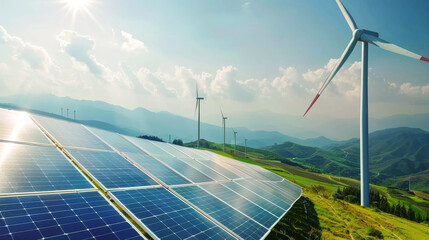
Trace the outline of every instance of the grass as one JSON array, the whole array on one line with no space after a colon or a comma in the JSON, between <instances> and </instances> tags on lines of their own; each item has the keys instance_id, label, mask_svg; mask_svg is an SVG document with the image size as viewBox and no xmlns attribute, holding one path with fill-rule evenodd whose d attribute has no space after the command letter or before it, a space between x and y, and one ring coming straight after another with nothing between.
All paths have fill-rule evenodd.
<instances>
[{"instance_id":1,"label":"grass","mask_svg":"<svg viewBox=\"0 0 429 240\"><path fill-rule=\"evenodd\" d=\"M303 193L302 197L279 222L272 230L266 239L376 239L381 236L385 239L429 239L429 225L421 224L392 215L373 208L366 208L340 200L334 200L331 195L341 186L359 186L359 181L348 178L310 172L296 166L292 166L275 161L267 161L260 159L245 158L214 150L209 150L218 154L251 164L258 165L279 175L303 187ZM427 194L418 192L411 194L403 190L371 185L372 189L387 197L390 203L396 203L401 201L422 213L429 207L429 203ZM307 215L303 210L307 208Z\"/></svg>"}]
</instances>

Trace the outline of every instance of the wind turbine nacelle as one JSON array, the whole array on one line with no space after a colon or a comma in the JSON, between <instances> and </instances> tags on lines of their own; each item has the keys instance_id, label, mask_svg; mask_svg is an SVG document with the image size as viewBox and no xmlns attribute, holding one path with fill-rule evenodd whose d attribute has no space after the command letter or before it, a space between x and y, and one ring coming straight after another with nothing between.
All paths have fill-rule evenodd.
<instances>
[{"instance_id":1,"label":"wind turbine nacelle","mask_svg":"<svg viewBox=\"0 0 429 240\"><path fill-rule=\"evenodd\" d=\"M363 34L367 34L378 38L379 37L379 33L373 31L362 29L356 29L353 33L353 38L359 41L366 41L361 38L361 37Z\"/></svg>"}]
</instances>

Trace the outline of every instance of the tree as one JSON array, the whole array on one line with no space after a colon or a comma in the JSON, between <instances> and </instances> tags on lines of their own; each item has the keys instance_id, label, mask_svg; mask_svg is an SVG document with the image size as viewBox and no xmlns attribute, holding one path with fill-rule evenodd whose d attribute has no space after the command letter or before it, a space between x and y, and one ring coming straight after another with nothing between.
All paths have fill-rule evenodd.
<instances>
[{"instance_id":1,"label":"tree","mask_svg":"<svg viewBox=\"0 0 429 240\"><path fill-rule=\"evenodd\" d=\"M183 141L180 139L174 139L172 143L178 145L183 146Z\"/></svg>"}]
</instances>

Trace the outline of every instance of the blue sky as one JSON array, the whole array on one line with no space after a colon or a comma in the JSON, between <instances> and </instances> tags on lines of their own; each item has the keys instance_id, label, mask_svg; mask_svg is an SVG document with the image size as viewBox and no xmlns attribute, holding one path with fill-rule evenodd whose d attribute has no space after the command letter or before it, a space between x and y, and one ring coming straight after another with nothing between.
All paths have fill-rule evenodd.
<instances>
[{"instance_id":1,"label":"blue sky","mask_svg":"<svg viewBox=\"0 0 429 240\"><path fill-rule=\"evenodd\" d=\"M84 8L76 9L75 15L68 0L47 0L35 1L2 1L0 9L0 96L34 93L48 93L82 99L101 100L128 108L143 107L153 111L166 111L192 118L194 109L195 83L199 84L201 95L205 96L202 113L203 121L219 124L219 106L231 117L230 125L244 125L234 121L233 114L257 112L288 116L301 116L351 38L351 32L334 0L232 1L128 1L110 1L88 0ZM404 113L429 113L429 64L385 51L370 45L370 117L381 117ZM429 1L423 0L364 0L360 1L342 0L359 27L379 32L381 38L424 56L429 56ZM359 113L360 67L360 43L353 54L310 112L308 118L356 118Z\"/></svg>"}]
</instances>

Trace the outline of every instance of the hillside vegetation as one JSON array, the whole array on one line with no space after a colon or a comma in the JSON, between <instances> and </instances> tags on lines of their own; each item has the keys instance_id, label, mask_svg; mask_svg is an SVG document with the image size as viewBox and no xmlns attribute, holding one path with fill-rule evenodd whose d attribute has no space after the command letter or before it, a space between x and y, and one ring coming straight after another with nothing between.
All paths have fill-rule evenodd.
<instances>
[{"instance_id":1,"label":"hillside vegetation","mask_svg":"<svg viewBox=\"0 0 429 240\"><path fill-rule=\"evenodd\" d=\"M303 188L303 195L272 230L266 239L384 239L429 239L429 222L418 223L401 218L391 214L382 212L376 208L364 208L356 204L352 204L339 199L334 199L333 194L340 188L348 186L359 186L359 182L353 179L311 172L298 166L293 166L270 159L259 159L245 158L215 150L210 150L219 154L241 161L260 166L296 183ZM409 207L425 216L429 211L429 199L426 193L414 192L409 193L401 190L371 185L371 190L379 193L387 198L390 203L394 204L401 202L402 205Z\"/></svg>"},{"instance_id":2,"label":"hillside vegetation","mask_svg":"<svg viewBox=\"0 0 429 240\"><path fill-rule=\"evenodd\" d=\"M376 184L394 187L408 188L409 178L413 189L429 192L429 133L420 129L410 128L394 128L374 132L369 135L369 141L370 171L371 173L370 182ZM321 169L323 172L343 176L359 179L359 161L360 147L358 139L351 139L351 140L329 146L324 149L304 146L289 142L263 148L290 159L295 162Z\"/></svg>"}]
</instances>

